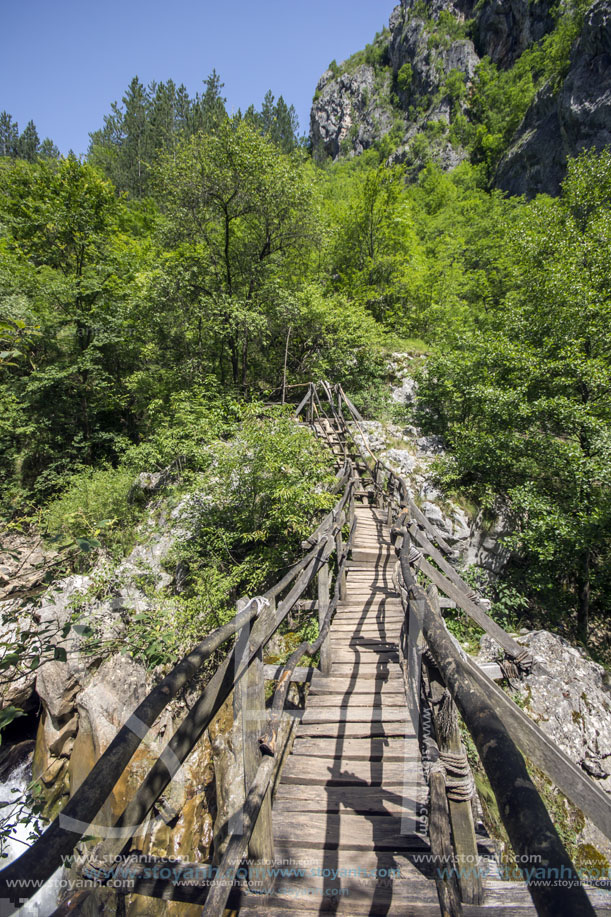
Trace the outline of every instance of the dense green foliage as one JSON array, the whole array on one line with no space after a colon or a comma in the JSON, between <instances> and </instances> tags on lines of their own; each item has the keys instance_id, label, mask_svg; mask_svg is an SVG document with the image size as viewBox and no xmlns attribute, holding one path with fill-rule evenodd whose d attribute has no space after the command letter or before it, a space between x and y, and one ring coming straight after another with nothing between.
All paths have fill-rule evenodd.
<instances>
[{"instance_id":1,"label":"dense green foliage","mask_svg":"<svg viewBox=\"0 0 611 917\"><path fill-rule=\"evenodd\" d=\"M521 578L547 607L577 608L582 636L586 633L591 605L604 610L608 593L609 537L611 533L611 473L610 334L611 156L585 157L572 163L559 200L541 199L520 210L503 237L506 273L500 298L493 300L479 325L458 337L452 348L429 362L422 395L429 406L426 424L444 434L452 453L443 470L446 480L469 487L478 498L508 512L514 534L507 541L517 551L516 564Z\"/></svg>"}]
</instances>

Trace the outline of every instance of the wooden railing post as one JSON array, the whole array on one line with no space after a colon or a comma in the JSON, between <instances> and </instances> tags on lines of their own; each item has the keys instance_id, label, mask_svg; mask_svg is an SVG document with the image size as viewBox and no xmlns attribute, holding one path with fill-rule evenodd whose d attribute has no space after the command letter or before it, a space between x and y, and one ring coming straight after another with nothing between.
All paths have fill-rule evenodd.
<instances>
[{"instance_id":1,"label":"wooden railing post","mask_svg":"<svg viewBox=\"0 0 611 917\"><path fill-rule=\"evenodd\" d=\"M336 536L336 560L338 569L339 569L344 553L344 549L342 533L342 527L345 523L346 514L342 511L337 521L338 523L338 530ZM344 565L339 576L338 588L340 601L345 598L346 588L346 570Z\"/></svg>"},{"instance_id":2,"label":"wooden railing post","mask_svg":"<svg viewBox=\"0 0 611 917\"><path fill-rule=\"evenodd\" d=\"M318 594L318 613L319 625L321 628L325 619L329 605L329 565L327 560L320 569L317 576ZM322 674L326 676L330 674L332 661L329 637L327 637L320 648L320 670Z\"/></svg>"},{"instance_id":3,"label":"wooden railing post","mask_svg":"<svg viewBox=\"0 0 611 917\"><path fill-rule=\"evenodd\" d=\"M249 791L261 762L261 755L258 739L266 723L263 651L259 649L246 672L236 687L236 706L241 720L237 733L242 739L244 798L248 796ZM249 865L249 886L256 888L272 863L274 854L271 807L271 791L268 787L248 845ZM256 643L248 630L248 649L249 653L255 649ZM238 613L248 603L248 599L239 599L237 605ZM274 613L274 600L265 612L266 617Z\"/></svg>"},{"instance_id":4,"label":"wooden railing post","mask_svg":"<svg viewBox=\"0 0 611 917\"><path fill-rule=\"evenodd\" d=\"M478 863L477 846L471 801L470 796L459 800L453 799L451 791L448 795L448 805L462 901L468 904L479 905L483 899L482 883ZM450 755L457 761L461 758L466 759L465 749L461 739L456 707L443 682L436 667L429 665L427 668L437 743L441 756ZM428 591L429 600L436 612L440 614L437 590L433 585ZM442 705L444 709L443 722L440 716Z\"/></svg>"},{"instance_id":5,"label":"wooden railing post","mask_svg":"<svg viewBox=\"0 0 611 917\"><path fill-rule=\"evenodd\" d=\"M307 419L310 424L314 423L313 422L314 410L314 387L312 383L310 383L309 392L310 397L308 402L307 409Z\"/></svg>"}]
</instances>

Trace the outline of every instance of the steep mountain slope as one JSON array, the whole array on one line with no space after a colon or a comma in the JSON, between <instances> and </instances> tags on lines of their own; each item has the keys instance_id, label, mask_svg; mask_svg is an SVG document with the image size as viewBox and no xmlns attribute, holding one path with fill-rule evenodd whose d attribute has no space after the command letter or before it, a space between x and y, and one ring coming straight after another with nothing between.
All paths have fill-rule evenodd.
<instances>
[{"instance_id":1,"label":"steep mountain slope","mask_svg":"<svg viewBox=\"0 0 611 917\"><path fill-rule=\"evenodd\" d=\"M569 71L557 90L548 84L542 87L528 111L509 150L499 165L496 180L498 186L512 193L530 195L537 190L557 195L566 167L566 158L591 147L600 149L611 144L611 9L607 0L598 0L587 14L582 32L571 50Z\"/></svg>"},{"instance_id":2,"label":"steep mountain slope","mask_svg":"<svg viewBox=\"0 0 611 917\"><path fill-rule=\"evenodd\" d=\"M488 179L504 190L531 196L542 190L556 194L565 169L566 157L588 147L604 148L611 140L611 37L609 0L563 0L557 5L551 0L478 0L402 0L391 14L389 25L367 47L338 66L334 61L318 82L312 107L310 135L315 155L337 157L358 154L375 144L384 158L405 163L416 172L431 160L450 170L466 158L482 165Z\"/></svg>"}]
</instances>

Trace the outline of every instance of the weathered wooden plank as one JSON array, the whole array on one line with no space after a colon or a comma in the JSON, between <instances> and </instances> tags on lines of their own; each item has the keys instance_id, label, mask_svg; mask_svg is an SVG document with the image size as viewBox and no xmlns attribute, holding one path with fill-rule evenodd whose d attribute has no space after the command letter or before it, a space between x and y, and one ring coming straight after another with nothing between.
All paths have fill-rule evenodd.
<instances>
[{"instance_id":1,"label":"weathered wooden plank","mask_svg":"<svg viewBox=\"0 0 611 917\"><path fill-rule=\"evenodd\" d=\"M335 913L349 917L360 915L371 915L371 904L351 902L350 896L336 896L323 898L313 895L305 895L296 900L295 895L288 894L284 897L278 896L262 899L257 896L251 896L246 903L241 903L241 911L255 913L261 917L287 917L297 911L313 914L320 913ZM387 917L440 917L438 902L424 903L419 896L417 901L401 899L388 905L382 900L379 913ZM517 906L510 903L507 905L499 904L492 907L471 905L463 905L463 917L537 917L534 906L521 905ZM596 908L597 917L611 917L611 908Z\"/></svg>"},{"instance_id":2,"label":"weathered wooden plank","mask_svg":"<svg viewBox=\"0 0 611 917\"><path fill-rule=\"evenodd\" d=\"M399 878L406 880L418 880L423 878L424 874L421 866L411 861L409 852L386 850L361 850L356 858L354 852L341 849L336 850L331 854L327 851L303 847L298 840L279 840L276 846L276 858L291 862L295 866L316 872L332 865L336 869L348 874L355 869L374 876L374 871L382 869L399 871ZM430 885L433 896L434 894L434 885ZM426 848L422 853L428 852Z\"/></svg>"},{"instance_id":3,"label":"weathered wooden plank","mask_svg":"<svg viewBox=\"0 0 611 917\"><path fill-rule=\"evenodd\" d=\"M374 563L394 558L394 548L390 545L379 544L376 548L361 548L357 546L353 546L351 554L353 561L369 562Z\"/></svg>"},{"instance_id":4,"label":"weathered wooden plank","mask_svg":"<svg viewBox=\"0 0 611 917\"><path fill-rule=\"evenodd\" d=\"M405 619L405 614L399 605L393 606L383 603L370 602L366 599L366 603L349 608L337 610L333 620L334 623L345 622L343 623L356 622L368 623L387 622L395 622L400 623Z\"/></svg>"},{"instance_id":5,"label":"weathered wooden plank","mask_svg":"<svg viewBox=\"0 0 611 917\"><path fill-rule=\"evenodd\" d=\"M399 880L388 879L382 867L383 876L379 880L358 876L358 866L354 863L351 875L342 874L335 876L330 871L335 869L332 855L327 857L331 865L320 867L321 875L308 875L302 878L278 879L277 888L267 900L276 902L284 901L286 905L292 896L293 908L297 910L312 908L312 902L317 902L323 912L333 912L338 908L340 913L363 914L386 914L389 907L394 905L403 907L403 917L409 917L411 902L434 903L429 886L431 883L425 879Z\"/></svg>"},{"instance_id":6,"label":"weathered wooden plank","mask_svg":"<svg viewBox=\"0 0 611 917\"><path fill-rule=\"evenodd\" d=\"M333 658L335 662L352 662L355 658L367 663L374 663L379 659L386 662L392 661L399 662L399 652L397 644L391 644L354 642L342 641L338 639L333 643Z\"/></svg>"},{"instance_id":7,"label":"weathered wooden plank","mask_svg":"<svg viewBox=\"0 0 611 917\"><path fill-rule=\"evenodd\" d=\"M339 615L353 614L382 615L389 613L400 614L404 616L404 612L400 600L393 595L376 594L370 590L358 599L346 601L338 605L335 617Z\"/></svg>"},{"instance_id":8,"label":"weathered wooden plank","mask_svg":"<svg viewBox=\"0 0 611 917\"><path fill-rule=\"evenodd\" d=\"M388 721L383 723L379 722L361 722L331 723L326 724L318 723L312 723L299 726L298 735L303 736L329 737L342 736L355 738L359 737L400 736L409 735L411 731L411 725Z\"/></svg>"},{"instance_id":9,"label":"weathered wooden plank","mask_svg":"<svg viewBox=\"0 0 611 917\"><path fill-rule=\"evenodd\" d=\"M348 676L364 678L393 678L400 679L402 675L397 663L392 661L386 662L382 659L375 663L371 663L360 660L357 660L353 663L343 662L333 663L330 675L331 677L344 676Z\"/></svg>"},{"instance_id":10,"label":"weathered wooden plank","mask_svg":"<svg viewBox=\"0 0 611 917\"><path fill-rule=\"evenodd\" d=\"M326 618L329 605L329 566L327 561L321 568L318 573L317 581L318 597L318 613L319 627L322 628ZM329 675L331 664L331 653L329 637L327 635L320 649L320 666L321 672L325 675Z\"/></svg>"},{"instance_id":11,"label":"weathered wooden plank","mask_svg":"<svg viewBox=\"0 0 611 917\"><path fill-rule=\"evenodd\" d=\"M398 650L401 628L399 624L386 628L382 625L368 627L359 625L355 628L345 625L332 628L331 633L331 644L338 647L376 645L388 645Z\"/></svg>"},{"instance_id":12,"label":"weathered wooden plank","mask_svg":"<svg viewBox=\"0 0 611 917\"><path fill-rule=\"evenodd\" d=\"M347 598L352 592L361 590L365 592L374 591L378 590L382 588L392 593L396 592L390 576L369 576L365 575L361 576L355 576L349 575L347 579Z\"/></svg>"},{"instance_id":13,"label":"weathered wooden plank","mask_svg":"<svg viewBox=\"0 0 611 917\"><path fill-rule=\"evenodd\" d=\"M407 812L413 813L420 804L413 799L406 803L400 793L393 793L387 790L382 793L380 787L324 787L324 793L320 792L321 787L285 785L279 788L274 801L274 813L300 812L319 813L338 813L341 809L357 814L400 815Z\"/></svg>"},{"instance_id":14,"label":"weathered wooden plank","mask_svg":"<svg viewBox=\"0 0 611 917\"><path fill-rule=\"evenodd\" d=\"M281 785L286 783L313 784L323 786L331 784L351 784L361 786L383 784L385 788L392 786L403 786L405 779L405 767L402 761L364 761L352 760L347 763L337 759L327 760L319 758L306 761L292 754L285 763L282 776Z\"/></svg>"},{"instance_id":15,"label":"weathered wooden plank","mask_svg":"<svg viewBox=\"0 0 611 917\"><path fill-rule=\"evenodd\" d=\"M337 648L331 670L330 675L351 674L350 666L358 666L358 675L369 673L374 677L377 670L381 678L386 672L399 676L401 672L398 661L398 650L380 651L372 650L366 647L361 648L345 646L340 651L345 658L339 658L339 648ZM345 668L344 672L335 670Z\"/></svg>"},{"instance_id":16,"label":"weathered wooden plank","mask_svg":"<svg viewBox=\"0 0 611 917\"><path fill-rule=\"evenodd\" d=\"M405 618L402 609L370 604L368 599L364 598L359 609L350 609L337 611L333 619L332 626L345 625L351 625L355 627L378 627L389 624L395 627L400 627Z\"/></svg>"},{"instance_id":17,"label":"weathered wooden plank","mask_svg":"<svg viewBox=\"0 0 611 917\"><path fill-rule=\"evenodd\" d=\"M420 761L420 753L417 741L415 736L401 737L353 739L342 739L338 742L336 738L296 738L293 746L292 755L297 756L328 758L340 758L347 768L351 767L353 761L379 761L383 759L385 764L392 762L412 762L416 763ZM336 762L329 760L326 765L331 768Z\"/></svg>"},{"instance_id":18,"label":"weathered wooden plank","mask_svg":"<svg viewBox=\"0 0 611 917\"><path fill-rule=\"evenodd\" d=\"M385 708L392 707L405 709L406 705L406 698L399 693L395 694L386 695L382 698L381 694L373 693L351 696L332 694L323 695L309 694L307 704L308 710L324 707L337 707L349 709L354 708L369 708L375 703Z\"/></svg>"},{"instance_id":19,"label":"weathered wooden plank","mask_svg":"<svg viewBox=\"0 0 611 917\"><path fill-rule=\"evenodd\" d=\"M440 722L440 706L444 699L445 686L436 667L431 662L425 662L423 675L428 684L432 702L431 706L438 746L442 753L447 752L460 756L465 754L459 727L456 707L451 698L444 708L444 721ZM458 864L477 863L477 846L472 808L470 799L455 800L449 795L447 802L447 808L450 820L453 846ZM483 897L481 877L475 869L461 870L459 879L461 901L475 905L482 903ZM429 599L437 613L440 611L436 586L431 586L428 592Z\"/></svg>"},{"instance_id":20,"label":"weathered wooden plank","mask_svg":"<svg viewBox=\"0 0 611 917\"><path fill-rule=\"evenodd\" d=\"M393 640L396 640L400 634L403 623L403 619L395 618L397 619L376 620L372 618L361 620L336 620L332 627L332 631L343 637L347 636L349 638L352 634L356 637L373 637L378 638L383 637L385 633L389 633L393 635Z\"/></svg>"},{"instance_id":21,"label":"weathered wooden plank","mask_svg":"<svg viewBox=\"0 0 611 917\"><path fill-rule=\"evenodd\" d=\"M371 723L375 722L386 723L408 721L409 714L406 708L398 707L385 707L380 704L366 706L324 707L307 706L301 721L301 725L340 723Z\"/></svg>"},{"instance_id":22,"label":"weathered wooden plank","mask_svg":"<svg viewBox=\"0 0 611 917\"><path fill-rule=\"evenodd\" d=\"M339 846L347 850L390 849L394 850L411 849L426 846L420 837L413 835L402 834L402 817L392 815L380 816L371 814L366 817L346 813L334 814L327 813L323 819L312 819L309 814L292 813L289 820L278 813L274 818L274 837L280 840L298 835L303 846L312 846L326 848Z\"/></svg>"},{"instance_id":23,"label":"weathered wooden plank","mask_svg":"<svg viewBox=\"0 0 611 917\"><path fill-rule=\"evenodd\" d=\"M400 634L404 618L398 616L386 616L376 619L376 615L370 613L368 617L362 617L353 619L347 618L336 618L331 628L342 628L341 632L344 633L349 629L356 634L367 634L372 632L376 635L384 634L384 628L389 628L393 634Z\"/></svg>"},{"instance_id":24,"label":"weathered wooden plank","mask_svg":"<svg viewBox=\"0 0 611 917\"><path fill-rule=\"evenodd\" d=\"M310 695L322 693L355 695L364 693L369 694L373 691L387 693L401 693L404 697L405 693L403 679L400 674L396 677L388 678L384 675L380 675L379 678L361 680L357 677L352 677L344 675L324 677L315 671L312 677Z\"/></svg>"},{"instance_id":25,"label":"weathered wooden plank","mask_svg":"<svg viewBox=\"0 0 611 917\"><path fill-rule=\"evenodd\" d=\"M395 595L383 596L385 595L371 595L367 601L367 609L370 610L373 608L377 609L381 606L389 610L403 610L401 601L399 597ZM362 604L345 599L338 603L336 614L348 611L363 611L363 606Z\"/></svg>"},{"instance_id":26,"label":"weathered wooden plank","mask_svg":"<svg viewBox=\"0 0 611 917\"><path fill-rule=\"evenodd\" d=\"M365 642L371 642L377 640L385 643L384 637L388 635L392 635L391 640L396 643L399 634L401 630L401 622L397 620L396 622L379 622L363 623L359 622L353 623L345 623L339 622L331 626L331 634L343 640L349 639L353 635L355 639L359 639Z\"/></svg>"},{"instance_id":27,"label":"weathered wooden plank","mask_svg":"<svg viewBox=\"0 0 611 917\"><path fill-rule=\"evenodd\" d=\"M438 860L439 866L435 879L441 912L444 917L462 917L462 906L457 876L454 872L448 876L443 874L443 868L452 862L452 852L450 821L445 786L444 772L431 772L430 777L430 798L429 831L431 850Z\"/></svg>"},{"instance_id":28,"label":"weathered wooden plank","mask_svg":"<svg viewBox=\"0 0 611 917\"><path fill-rule=\"evenodd\" d=\"M265 710L265 689L262 650L258 650L247 671L235 689L239 702L238 706L241 722L243 763L244 795L246 800L251 786L256 780L261 758L258 742L266 717ZM255 817L250 840L248 846L249 866L267 862L273 857L273 845L270 788L262 796L259 812ZM248 600L244 598L237 602L237 612L242 611L248 604ZM251 653L256 650L256 644L249 640L247 646Z\"/></svg>"},{"instance_id":29,"label":"weathered wooden plank","mask_svg":"<svg viewBox=\"0 0 611 917\"><path fill-rule=\"evenodd\" d=\"M361 650L365 652L378 652L383 651L396 653L399 649L401 632L399 626L390 632L370 631L358 627L354 630L345 629L333 631L331 645L337 650Z\"/></svg>"},{"instance_id":30,"label":"weathered wooden plank","mask_svg":"<svg viewBox=\"0 0 611 917\"><path fill-rule=\"evenodd\" d=\"M484 904L502 903L504 901L509 901L519 904L527 904L531 897L525 882L509 881L492 878L485 878L485 897ZM587 884L585 888L588 897L595 907L611 907L611 890L604 888L598 888Z\"/></svg>"},{"instance_id":31,"label":"weathered wooden plank","mask_svg":"<svg viewBox=\"0 0 611 917\"><path fill-rule=\"evenodd\" d=\"M423 902L429 901L427 912L417 909L416 917L426 913L426 917L433 914L434 900L430 895L427 880L422 880L410 890L407 881L402 882L392 881L385 878L379 881L355 877L317 879L311 876L307 879L278 879L277 890L267 897L247 905L241 905L240 912L288 916L295 912L314 913L335 913L351 915L372 914L400 914L404 917L412 917L411 902L418 902L419 909ZM268 909L273 904L277 906Z\"/></svg>"}]
</instances>

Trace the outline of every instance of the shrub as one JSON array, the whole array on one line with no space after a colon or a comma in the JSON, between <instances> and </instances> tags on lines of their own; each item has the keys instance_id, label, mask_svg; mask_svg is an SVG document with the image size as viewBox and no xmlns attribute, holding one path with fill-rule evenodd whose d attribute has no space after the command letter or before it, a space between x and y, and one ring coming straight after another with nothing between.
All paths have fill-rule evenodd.
<instances>
[{"instance_id":1,"label":"shrub","mask_svg":"<svg viewBox=\"0 0 611 917\"><path fill-rule=\"evenodd\" d=\"M73 476L63 494L51 502L45 510L43 518L48 533L58 539L63 537L75 541L82 550L88 551L101 545L109 546L116 540L117 532L121 540L125 538L130 527L137 518L139 511L128 500L128 495L134 479L132 472L124 468L118 469L105 467L97 469L88 469Z\"/></svg>"}]
</instances>

